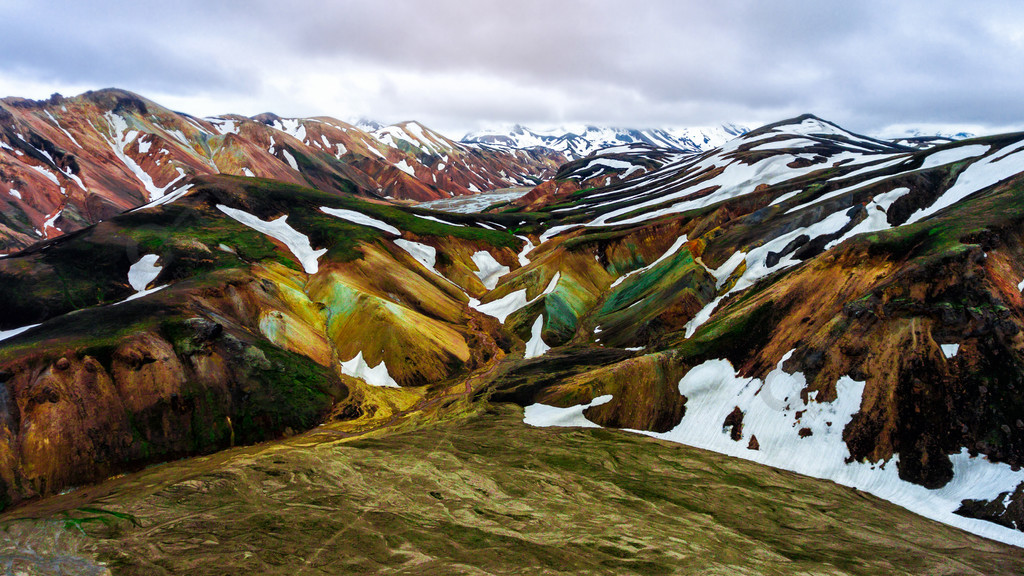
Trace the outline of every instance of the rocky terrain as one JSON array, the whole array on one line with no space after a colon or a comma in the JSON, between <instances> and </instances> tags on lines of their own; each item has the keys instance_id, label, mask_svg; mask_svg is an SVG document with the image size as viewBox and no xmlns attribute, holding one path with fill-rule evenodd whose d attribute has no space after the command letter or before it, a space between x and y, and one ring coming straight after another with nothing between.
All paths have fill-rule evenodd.
<instances>
[{"instance_id":1,"label":"rocky terrain","mask_svg":"<svg viewBox=\"0 0 1024 576\"><path fill-rule=\"evenodd\" d=\"M441 212L384 200L364 180L336 178L331 186L246 176L196 175L148 204L0 258L0 438L0 476L8 529L34 547L52 518L85 528L75 558L100 559L124 573L315 570L489 572L514 549L514 566L538 572L670 573L693 565L693 573L1014 573L1022 567L1011 545L1024 546L1024 390L1021 334L1024 280L1024 133L917 146L862 137L811 115L764 126L701 154L634 144L569 162L527 194L472 213ZM334 523L295 526L298 516L337 511ZM253 551L236 553L239 534L262 534ZM121 477L147 465L198 456ZM444 554L436 537L459 544ZM262 447L218 451L271 439Z\"/></svg>"}]
</instances>

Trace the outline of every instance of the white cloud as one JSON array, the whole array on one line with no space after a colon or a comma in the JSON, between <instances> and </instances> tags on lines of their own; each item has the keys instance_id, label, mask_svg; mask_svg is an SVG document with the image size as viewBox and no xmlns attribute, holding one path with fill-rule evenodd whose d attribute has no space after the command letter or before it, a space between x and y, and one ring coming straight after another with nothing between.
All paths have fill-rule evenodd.
<instances>
[{"instance_id":1,"label":"white cloud","mask_svg":"<svg viewBox=\"0 0 1024 576\"><path fill-rule=\"evenodd\" d=\"M933 1L830 3L801 0L770 2L731 0L716 3L651 0L640 3L605 0L545 2L539 0L462 2L449 0L427 3L409 0L326 3L301 0L285 3L262 0L207 3L196 1L146 5L121 0L101 2L5 3L5 22L0 24L0 92L36 98L110 86L133 90L170 107L198 114L275 112L287 116L328 114L346 119L364 115L392 121L414 118L453 134L486 123L519 121L534 124L581 122L642 126L772 121L808 111L864 132L895 124L973 124L986 129L1013 124L1024 118L1024 78L1018 73L1024 63L1024 5L1005 1L972 3Z\"/></svg>"}]
</instances>

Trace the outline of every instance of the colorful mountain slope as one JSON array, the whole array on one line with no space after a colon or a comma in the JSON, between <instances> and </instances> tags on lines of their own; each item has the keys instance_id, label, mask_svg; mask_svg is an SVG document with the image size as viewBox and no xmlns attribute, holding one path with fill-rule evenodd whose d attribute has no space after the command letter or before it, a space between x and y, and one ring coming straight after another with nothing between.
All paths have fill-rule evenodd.
<instances>
[{"instance_id":1,"label":"colorful mountain slope","mask_svg":"<svg viewBox=\"0 0 1024 576\"><path fill-rule=\"evenodd\" d=\"M971 140L915 151L854 135L810 116L758 129L713 152L683 159L638 177L597 188L578 188L568 172L563 183L578 190L533 207L530 216L545 223L540 246L530 256L534 263L508 276L492 293L499 296L542 265L575 287L553 302L533 303L508 317L522 337L539 313L543 319L539 333L547 345L643 347L643 363L632 359L595 370L561 355L556 362L570 366L555 379L514 378L497 398L580 405L592 422L664 433L666 437L857 486L932 516L1015 542L1023 539L953 515L973 491L982 500L1004 502L993 514L1008 526L1024 527L1024 518L1014 517L1024 461L1019 333L1022 319L1020 232L1024 136L1018 134ZM677 383L687 409L662 400ZM585 404L600 395L612 395L608 403Z\"/></svg>"},{"instance_id":2,"label":"colorful mountain slope","mask_svg":"<svg viewBox=\"0 0 1024 576\"><path fill-rule=\"evenodd\" d=\"M6 392L2 479L8 499L50 493L68 485L95 480L125 467L279 435L284 429L306 429L322 420L330 410L358 426L372 426L413 405L445 382L453 382L503 356L512 345L497 323L469 308L470 296L485 294L478 261L518 266L515 253L522 242L509 233L480 225L470 216L450 216L446 222L413 209L403 209L262 179L219 176L194 179L187 193L166 204L133 211L0 260L0 291L8 304L0 323L0 372ZM395 393L383 393L373 385L395 386Z\"/></svg>"},{"instance_id":3,"label":"colorful mountain slope","mask_svg":"<svg viewBox=\"0 0 1024 576\"><path fill-rule=\"evenodd\" d=\"M203 119L171 111L137 95L119 90L102 90L67 99L56 95L46 102L12 98L0 101L0 254L22 248L42 238L52 238L160 198L184 186L191 176L219 173L267 178L332 191L384 198L427 200L509 186L536 183L538 178L552 175L563 157L556 152L541 150L520 151L452 142L413 121L382 128L371 134L332 118L283 119L268 113L254 118L231 116Z\"/></svg>"}]
</instances>

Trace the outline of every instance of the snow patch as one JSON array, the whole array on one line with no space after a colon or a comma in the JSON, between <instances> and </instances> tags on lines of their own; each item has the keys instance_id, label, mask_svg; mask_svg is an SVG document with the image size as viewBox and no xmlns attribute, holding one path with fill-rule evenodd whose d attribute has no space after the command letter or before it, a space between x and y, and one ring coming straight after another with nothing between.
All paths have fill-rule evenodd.
<instances>
[{"instance_id":1,"label":"snow patch","mask_svg":"<svg viewBox=\"0 0 1024 576\"><path fill-rule=\"evenodd\" d=\"M803 228L795 229L772 240L756 248L745 254L746 269L730 292L736 292L750 287L760 279L775 271L799 264L801 261L794 258L792 252L785 254L774 267L770 267L766 264L769 253L782 251L792 240L801 235L807 235L812 240L819 236L833 234L839 231L849 222L850 218L844 209L828 216L823 220Z\"/></svg>"},{"instance_id":2,"label":"snow patch","mask_svg":"<svg viewBox=\"0 0 1024 576\"><path fill-rule=\"evenodd\" d=\"M431 216L422 215L418 214L413 215L419 218L436 222L449 226L464 227L465 225L457 223L450 222Z\"/></svg>"},{"instance_id":3,"label":"snow patch","mask_svg":"<svg viewBox=\"0 0 1024 576\"><path fill-rule=\"evenodd\" d=\"M893 159L882 162L875 162L873 157L869 157L870 165L844 175L839 179L846 180L865 174L878 171L883 169L903 162L908 158L908 154L899 154Z\"/></svg>"},{"instance_id":4,"label":"snow patch","mask_svg":"<svg viewBox=\"0 0 1024 576\"><path fill-rule=\"evenodd\" d=\"M59 209L51 216L44 222L43 228L44 234L47 228L52 228L59 232L63 231L55 225L55 221L60 217L62 213L62 209Z\"/></svg>"},{"instance_id":5,"label":"snow patch","mask_svg":"<svg viewBox=\"0 0 1024 576\"><path fill-rule=\"evenodd\" d=\"M373 227L392 234L400 236L401 234L400 230L380 220L371 217L359 212L351 210L326 207L320 207L321 211L328 214L351 222L360 225Z\"/></svg>"},{"instance_id":6,"label":"snow patch","mask_svg":"<svg viewBox=\"0 0 1024 576\"><path fill-rule=\"evenodd\" d=\"M410 176L415 177L415 173L412 167L407 163L405 159L404 159L393 165L397 168L408 174Z\"/></svg>"},{"instance_id":7,"label":"snow patch","mask_svg":"<svg viewBox=\"0 0 1024 576\"><path fill-rule=\"evenodd\" d=\"M888 222L887 210L895 201L909 193L911 189L903 187L884 193L876 195L865 207L867 217L848 231L841 237L827 244L825 248L829 249L859 234L881 231L892 227Z\"/></svg>"},{"instance_id":8,"label":"snow patch","mask_svg":"<svg viewBox=\"0 0 1024 576\"><path fill-rule=\"evenodd\" d=\"M160 291L169 286L169 284L166 284L147 289L136 293L121 301L117 302L111 305L117 305L144 297L156 292Z\"/></svg>"},{"instance_id":9,"label":"snow patch","mask_svg":"<svg viewBox=\"0 0 1024 576\"><path fill-rule=\"evenodd\" d=\"M501 264L487 251L477 251L471 257L478 270L474 272L488 290L492 290L496 287L500 277L510 272L510 268Z\"/></svg>"},{"instance_id":10,"label":"snow patch","mask_svg":"<svg viewBox=\"0 0 1024 576\"><path fill-rule=\"evenodd\" d=\"M527 257L530 252L536 247L528 237L524 236L516 236L521 239L525 241L525 243L521 251L517 256L519 262L521 266L527 266L531 261Z\"/></svg>"},{"instance_id":11,"label":"snow patch","mask_svg":"<svg viewBox=\"0 0 1024 576\"><path fill-rule=\"evenodd\" d=\"M215 118L213 119L207 119L218 131L221 135L232 134L239 134L239 123L231 119L219 118Z\"/></svg>"},{"instance_id":12,"label":"snow patch","mask_svg":"<svg viewBox=\"0 0 1024 576\"><path fill-rule=\"evenodd\" d=\"M11 338L29 330L42 324L40 323L35 324L7 330L0 330L0 341L2 341Z\"/></svg>"},{"instance_id":13,"label":"snow patch","mask_svg":"<svg viewBox=\"0 0 1024 576\"><path fill-rule=\"evenodd\" d=\"M394 243L410 254L416 260L422 264L427 268L437 273L435 268L436 262L436 249L431 246L417 242L406 240L400 238L394 240Z\"/></svg>"},{"instance_id":14,"label":"snow patch","mask_svg":"<svg viewBox=\"0 0 1024 576\"><path fill-rule=\"evenodd\" d=\"M132 210L132 212L156 206L167 204L172 202L183 196L192 188L193 184L186 184L180 188L140 207Z\"/></svg>"},{"instance_id":15,"label":"snow patch","mask_svg":"<svg viewBox=\"0 0 1024 576\"><path fill-rule=\"evenodd\" d=\"M547 295L552 293L556 288L560 280L560 272L556 272L550 281L545 289L540 295Z\"/></svg>"},{"instance_id":16,"label":"snow patch","mask_svg":"<svg viewBox=\"0 0 1024 576\"><path fill-rule=\"evenodd\" d=\"M539 315L535 321L531 329L531 338L526 344L524 358L528 359L540 356L547 352L550 348L543 340L541 335L543 327L544 321L543 315Z\"/></svg>"},{"instance_id":17,"label":"snow patch","mask_svg":"<svg viewBox=\"0 0 1024 576\"><path fill-rule=\"evenodd\" d=\"M157 278L162 270L162 266L155 265L159 259L159 255L153 254L148 254L143 256L129 268L128 275L128 281L132 288L139 292L146 290L147 286Z\"/></svg>"},{"instance_id":18,"label":"snow patch","mask_svg":"<svg viewBox=\"0 0 1024 576\"><path fill-rule=\"evenodd\" d=\"M798 190L783 194L778 197L769 204L769 206L780 204L785 201L796 196L802 192L802 190Z\"/></svg>"},{"instance_id":19,"label":"snow patch","mask_svg":"<svg viewBox=\"0 0 1024 576\"><path fill-rule=\"evenodd\" d=\"M753 191L761 184L772 185L826 168L826 164L812 164L803 168L791 168L787 165L800 157L788 154L773 155L751 165L725 158L724 150L692 165L688 171L688 176L681 181L674 180L678 173L675 169L656 172L652 178L645 178L635 186L643 186L661 179L674 178L664 186L644 191L634 199L649 198L638 203L629 197L618 202L624 206L604 214L586 225L593 226L636 223L650 220L662 216L705 207L729 199L745 195ZM632 217L615 220L636 210L655 206L678 199L677 203ZM699 198L686 199L698 190L714 187L716 191ZM700 180L703 174L718 167L725 167L721 173L711 178Z\"/></svg>"},{"instance_id":20,"label":"snow patch","mask_svg":"<svg viewBox=\"0 0 1024 576\"><path fill-rule=\"evenodd\" d=\"M374 367L370 367L363 358L362 351L359 351L356 356L347 361L340 362L340 364L343 374L360 379L371 385L381 387L390 387L399 388L398 383L391 377L383 360Z\"/></svg>"},{"instance_id":21,"label":"snow patch","mask_svg":"<svg viewBox=\"0 0 1024 576\"><path fill-rule=\"evenodd\" d=\"M700 326L707 322L712 314L721 302L728 294L724 294L717 297L712 301L703 307L694 317L689 320L685 326L685 338L690 338Z\"/></svg>"},{"instance_id":22,"label":"snow patch","mask_svg":"<svg viewBox=\"0 0 1024 576\"><path fill-rule=\"evenodd\" d=\"M298 119L281 119L275 123L274 127L292 136L300 141L305 142L306 136L306 130L305 128Z\"/></svg>"},{"instance_id":23,"label":"snow patch","mask_svg":"<svg viewBox=\"0 0 1024 576\"><path fill-rule=\"evenodd\" d=\"M394 240L394 243L406 251L416 260L422 264L430 271L445 281L462 290L463 289L447 278L436 269L436 249L431 246L417 242L406 240L400 238Z\"/></svg>"},{"instance_id":24,"label":"snow patch","mask_svg":"<svg viewBox=\"0 0 1024 576\"><path fill-rule=\"evenodd\" d=\"M508 316L532 302L527 300L527 290L525 288L508 293L503 297L485 304L481 304L479 300L470 298L469 306L484 314L494 317L503 324Z\"/></svg>"},{"instance_id":25,"label":"snow patch","mask_svg":"<svg viewBox=\"0 0 1024 576\"><path fill-rule=\"evenodd\" d=\"M603 395L593 399L590 403L563 408L541 404L532 404L524 408L524 423L537 427L577 427L596 428L600 426L586 419L583 413L588 408L605 404L613 399L613 395Z\"/></svg>"},{"instance_id":26,"label":"snow patch","mask_svg":"<svg viewBox=\"0 0 1024 576\"><path fill-rule=\"evenodd\" d=\"M735 286L724 294L720 295L706 305L684 326L685 332L685 338L691 337L701 325L707 322L714 311L725 297L739 289ZM737 251L731 255L729 259L716 269L712 270L705 268L716 280L716 289L720 289L729 279L741 263L746 260L747 252Z\"/></svg>"},{"instance_id":27,"label":"snow patch","mask_svg":"<svg viewBox=\"0 0 1024 576\"><path fill-rule=\"evenodd\" d=\"M282 149L282 154L287 162L291 167L294 171L299 171L298 165L295 159L289 151L285 149Z\"/></svg>"},{"instance_id":28,"label":"snow patch","mask_svg":"<svg viewBox=\"0 0 1024 576\"><path fill-rule=\"evenodd\" d=\"M479 212L496 203L514 200L526 194L529 190L522 191L491 193L482 193L474 195L467 195L420 203L419 207L447 212L462 213L470 213Z\"/></svg>"},{"instance_id":29,"label":"snow patch","mask_svg":"<svg viewBox=\"0 0 1024 576\"><path fill-rule=\"evenodd\" d=\"M247 226L274 238L285 244L301 263L306 273L315 274L318 270L318 258L327 252L327 248L313 251L308 237L286 223L287 215L283 215L273 221L264 221L253 215L242 210L232 208L222 204L216 204L217 209L232 218Z\"/></svg>"},{"instance_id":30,"label":"snow patch","mask_svg":"<svg viewBox=\"0 0 1024 576\"><path fill-rule=\"evenodd\" d=\"M47 169L41 166L36 166L32 165L28 167L41 174L54 183L54 184L60 186L59 181L53 173Z\"/></svg>"},{"instance_id":31,"label":"snow patch","mask_svg":"<svg viewBox=\"0 0 1024 576\"><path fill-rule=\"evenodd\" d=\"M971 458L965 449L953 457L954 479L941 489L933 490L899 480L897 467L898 455L882 465L866 462L845 463L850 451L842 439L843 430L860 408L865 383L843 377L836 383L837 399L830 403L817 401L817 392L810 392L805 403L799 395L807 383L801 373L787 374L781 366L792 354L791 350L764 380L738 377L727 360L710 360L692 369L679 383L680 393L687 397L687 411L677 428L665 433L642 432L652 436L694 446L833 481L867 491L924 516L1011 544L1024 545L1024 534L987 522L963 518L953 513L966 498L991 499L1024 481L1024 471L1014 473L1006 464L993 464L983 457ZM726 416L737 406L744 412L742 439L734 442L723 425ZM750 436L757 436L759 451L747 448ZM805 428L811 433L801 436L799 431Z\"/></svg>"}]
</instances>

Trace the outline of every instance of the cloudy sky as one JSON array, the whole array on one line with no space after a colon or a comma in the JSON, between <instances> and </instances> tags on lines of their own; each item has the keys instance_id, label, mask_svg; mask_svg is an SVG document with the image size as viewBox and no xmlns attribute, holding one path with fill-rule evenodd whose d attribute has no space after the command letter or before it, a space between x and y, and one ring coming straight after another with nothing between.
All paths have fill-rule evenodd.
<instances>
[{"instance_id":1,"label":"cloudy sky","mask_svg":"<svg viewBox=\"0 0 1024 576\"><path fill-rule=\"evenodd\" d=\"M283 116L329 115L344 119L366 116L389 122L414 119L456 136L469 129L513 122L542 127L564 122L639 127L712 125L729 122L759 124L810 112L861 132L880 134L902 125L936 129L964 128L978 133L1024 128L1024 2L956 1L720 0L708 2L673 0L528 0L222 1L0 0L0 94L37 98L113 86L132 90L171 108L201 115L273 111Z\"/></svg>"}]
</instances>

